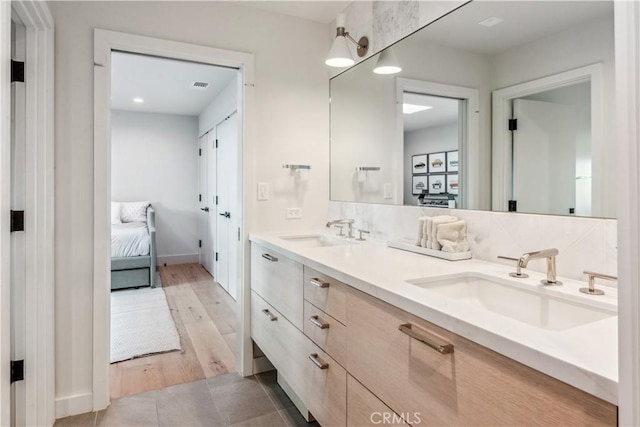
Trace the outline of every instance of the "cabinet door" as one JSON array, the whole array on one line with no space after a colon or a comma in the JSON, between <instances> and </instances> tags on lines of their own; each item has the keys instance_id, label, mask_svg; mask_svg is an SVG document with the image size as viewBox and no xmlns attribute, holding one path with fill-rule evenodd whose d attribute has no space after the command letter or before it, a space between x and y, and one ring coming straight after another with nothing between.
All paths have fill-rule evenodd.
<instances>
[{"instance_id":1,"label":"cabinet door","mask_svg":"<svg viewBox=\"0 0 640 427\"><path fill-rule=\"evenodd\" d=\"M281 313L286 318L299 329L303 330L303 265L290 259L275 251L264 248L259 245L252 244L251 267L251 288Z\"/></svg>"},{"instance_id":2,"label":"cabinet door","mask_svg":"<svg viewBox=\"0 0 640 427\"><path fill-rule=\"evenodd\" d=\"M308 337L339 363L344 366L346 362L346 327L328 314L314 306L306 300L304 303L304 334Z\"/></svg>"},{"instance_id":3,"label":"cabinet door","mask_svg":"<svg viewBox=\"0 0 640 427\"><path fill-rule=\"evenodd\" d=\"M397 426L408 426L401 416L394 412L386 405L355 379L351 375L347 375L347 426L352 427L358 427L372 425ZM421 419L414 414L405 414L405 417L409 417L416 425L420 425Z\"/></svg>"},{"instance_id":4,"label":"cabinet door","mask_svg":"<svg viewBox=\"0 0 640 427\"><path fill-rule=\"evenodd\" d=\"M304 269L304 298L311 303L339 321L345 324L346 314L346 297L348 286L330 277L310 268L305 266Z\"/></svg>"},{"instance_id":5,"label":"cabinet door","mask_svg":"<svg viewBox=\"0 0 640 427\"><path fill-rule=\"evenodd\" d=\"M289 385L298 396L303 396L305 383L306 367L304 360L307 354L307 344L308 340L301 331L296 328L293 324L283 317L281 313L258 295L252 291L251 296L251 337L278 371L278 374L283 376Z\"/></svg>"},{"instance_id":6,"label":"cabinet door","mask_svg":"<svg viewBox=\"0 0 640 427\"><path fill-rule=\"evenodd\" d=\"M347 371L356 378L398 414L418 414L422 425L545 425L616 425L616 407L577 389L416 317L353 289L348 295L347 332ZM424 341L453 345L453 352L444 355L430 347ZM405 324L404 331L399 330Z\"/></svg>"},{"instance_id":7,"label":"cabinet door","mask_svg":"<svg viewBox=\"0 0 640 427\"><path fill-rule=\"evenodd\" d=\"M306 356L303 362L306 367L305 372L305 404L316 420L323 426L333 426L337 427L346 425L346 395L347 391L346 376L346 370L311 341L307 339Z\"/></svg>"}]
</instances>

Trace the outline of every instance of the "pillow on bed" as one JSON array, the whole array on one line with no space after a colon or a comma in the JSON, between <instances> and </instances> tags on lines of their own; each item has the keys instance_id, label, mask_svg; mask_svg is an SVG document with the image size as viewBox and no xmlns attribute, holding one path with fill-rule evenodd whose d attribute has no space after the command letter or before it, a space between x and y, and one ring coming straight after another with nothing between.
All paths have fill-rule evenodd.
<instances>
[{"instance_id":1,"label":"pillow on bed","mask_svg":"<svg viewBox=\"0 0 640 427\"><path fill-rule=\"evenodd\" d=\"M147 222L147 209L150 205L151 202L145 201L143 202L136 202L122 203L121 214L121 219L123 223L136 222Z\"/></svg>"},{"instance_id":2,"label":"pillow on bed","mask_svg":"<svg viewBox=\"0 0 640 427\"><path fill-rule=\"evenodd\" d=\"M122 204L117 202L111 202L111 224L120 224L122 223L121 216Z\"/></svg>"}]
</instances>

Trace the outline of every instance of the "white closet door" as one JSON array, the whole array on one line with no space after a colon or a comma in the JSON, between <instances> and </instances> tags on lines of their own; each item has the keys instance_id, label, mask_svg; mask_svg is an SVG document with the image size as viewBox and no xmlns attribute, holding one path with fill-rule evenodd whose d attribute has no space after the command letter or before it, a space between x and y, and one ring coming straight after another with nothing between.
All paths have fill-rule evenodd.
<instances>
[{"instance_id":1,"label":"white closet door","mask_svg":"<svg viewBox=\"0 0 640 427\"><path fill-rule=\"evenodd\" d=\"M570 106L547 102L517 99L513 103L514 118L518 120L517 130L513 131L513 199L517 201L517 212L568 215L575 206L575 184L576 180L575 167L576 136L577 134L575 112Z\"/></svg>"},{"instance_id":2,"label":"white closet door","mask_svg":"<svg viewBox=\"0 0 640 427\"><path fill-rule=\"evenodd\" d=\"M237 114L234 113L218 125L216 129L217 141L217 193L218 198L217 213L217 245L216 280L235 300L237 298L238 248L239 243L237 239L240 216L238 205L239 198L238 193L238 127Z\"/></svg>"}]
</instances>

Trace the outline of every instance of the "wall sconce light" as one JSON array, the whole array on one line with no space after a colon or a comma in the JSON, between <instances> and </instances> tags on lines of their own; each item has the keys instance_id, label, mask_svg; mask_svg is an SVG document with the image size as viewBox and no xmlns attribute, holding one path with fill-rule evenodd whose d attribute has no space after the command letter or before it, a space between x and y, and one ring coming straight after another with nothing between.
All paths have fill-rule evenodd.
<instances>
[{"instance_id":1,"label":"wall sconce light","mask_svg":"<svg viewBox=\"0 0 640 427\"><path fill-rule=\"evenodd\" d=\"M387 48L380 53L377 60L376 65L373 71L374 73L384 75L395 74L401 72L402 70L395 55L391 49Z\"/></svg>"},{"instance_id":2,"label":"wall sconce light","mask_svg":"<svg viewBox=\"0 0 640 427\"><path fill-rule=\"evenodd\" d=\"M345 18L343 14L338 14L336 19L337 27L336 37L334 40L328 55L325 61L325 65L332 67L347 67L353 65L355 62L348 47L347 39L357 45L357 53L359 57L363 57L367 54L369 43L367 37L361 37L359 41L354 40L344 28Z\"/></svg>"}]
</instances>

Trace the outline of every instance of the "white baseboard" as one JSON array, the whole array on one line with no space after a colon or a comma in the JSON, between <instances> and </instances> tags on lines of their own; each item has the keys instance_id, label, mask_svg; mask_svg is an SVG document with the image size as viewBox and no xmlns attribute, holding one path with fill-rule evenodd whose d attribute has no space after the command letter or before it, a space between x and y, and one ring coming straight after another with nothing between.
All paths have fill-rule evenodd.
<instances>
[{"instance_id":1,"label":"white baseboard","mask_svg":"<svg viewBox=\"0 0 640 427\"><path fill-rule=\"evenodd\" d=\"M196 263L200 263L200 256L197 252L193 254L170 255L162 256L157 256L157 266L163 266L164 264L171 265L179 264Z\"/></svg>"},{"instance_id":2,"label":"white baseboard","mask_svg":"<svg viewBox=\"0 0 640 427\"><path fill-rule=\"evenodd\" d=\"M55 415L56 419L64 418L69 416L92 412L93 410L93 393L87 393L83 394L74 395L62 398L57 398L55 401Z\"/></svg>"}]
</instances>

